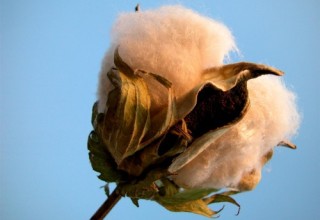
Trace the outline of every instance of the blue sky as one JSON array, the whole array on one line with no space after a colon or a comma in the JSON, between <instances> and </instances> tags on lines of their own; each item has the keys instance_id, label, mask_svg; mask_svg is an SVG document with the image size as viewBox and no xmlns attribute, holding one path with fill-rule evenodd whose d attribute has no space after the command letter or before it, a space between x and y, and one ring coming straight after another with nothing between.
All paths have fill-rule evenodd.
<instances>
[{"instance_id":1,"label":"blue sky","mask_svg":"<svg viewBox=\"0 0 320 220\"><path fill-rule=\"evenodd\" d=\"M0 0L0 190L0 219L13 220L28 219L88 219L106 198L101 187L104 183L98 179L89 162L86 141L91 128L90 120L92 103L97 99L95 95L101 60L109 44L109 31L113 22L121 11L132 11L137 2L127 1L79 0L75 1L11 0ZM233 32L243 56L233 59L269 64L286 72L284 79L287 85L297 93L299 109L303 116L303 121L298 135L294 140L299 150L277 149L274 158L264 169L262 181L254 191L242 194L235 197L241 205L240 215L236 217L237 207L227 204L219 219L239 220L258 219L293 219L320 219L320 213L317 207L320 203L320 146L320 122L318 114L320 110L320 95L317 85L320 81L320 3L316 0L278 1L224 0L182 1L164 0L162 1L139 1L142 10L169 4L180 4L225 23ZM155 203L148 201L140 203L140 208L136 208L126 197L111 212L107 219L173 219L177 220L202 219L206 218L186 213L171 213ZM222 205L215 205L211 207L218 210Z\"/></svg>"}]
</instances>

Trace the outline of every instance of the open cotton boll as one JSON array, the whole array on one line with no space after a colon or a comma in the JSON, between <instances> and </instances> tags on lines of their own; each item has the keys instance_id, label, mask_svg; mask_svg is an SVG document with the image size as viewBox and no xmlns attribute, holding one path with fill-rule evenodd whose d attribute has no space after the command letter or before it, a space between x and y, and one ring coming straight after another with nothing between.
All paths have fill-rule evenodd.
<instances>
[{"instance_id":1,"label":"open cotton boll","mask_svg":"<svg viewBox=\"0 0 320 220\"><path fill-rule=\"evenodd\" d=\"M119 46L119 52L122 58L130 67L158 74L166 78L173 83L173 87L177 99L182 96L199 83L202 71L206 68L221 65L224 59L231 50L237 49L230 31L224 25L209 18L204 17L188 9L178 6L166 6L159 9L128 13L124 13L119 16L112 29L111 36L111 45L104 59L100 77L98 92L99 104L99 111L103 113L108 94L112 88L107 73L114 64L113 61L115 48Z\"/></svg>"},{"instance_id":2,"label":"open cotton boll","mask_svg":"<svg viewBox=\"0 0 320 220\"><path fill-rule=\"evenodd\" d=\"M119 16L111 31L111 45L103 61L98 90L99 101L98 112L104 112L108 94L113 88L107 74L114 65L114 52L119 46L119 53L122 59L134 70L138 69L157 74L162 76L171 81L176 100L184 96L203 81L202 74L206 68L224 65L223 61L230 51L237 50L231 33L224 25L209 18L204 17L188 9L178 6L167 6L158 9L139 12L124 13ZM299 117L295 107L294 96L283 84L279 78L272 76L263 76L247 82L251 107L242 119L230 128L227 132L193 160L183 167L173 179L179 185L187 188L200 187L210 187L217 188L232 187L236 188L243 176L255 172L258 181L262 165L261 158L281 141L287 139L296 132L299 122ZM152 102L151 112L155 106L160 108L163 100L167 101L167 97L160 88L155 90L158 85L151 81L147 81Z\"/></svg>"},{"instance_id":3,"label":"open cotton boll","mask_svg":"<svg viewBox=\"0 0 320 220\"><path fill-rule=\"evenodd\" d=\"M289 138L296 133L299 123L299 116L295 104L295 97L293 93L286 88L280 78L268 75L264 76L248 81L248 87L250 103L250 107L242 120L232 126L226 133L213 143L204 151L180 170L177 173L173 178L179 186L187 188L214 188L219 189L228 187L241 189L240 180L245 176L251 173L253 185L248 187L250 189L260 181L261 169L265 162L261 159L276 146L281 141Z\"/></svg>"}]
</instances>

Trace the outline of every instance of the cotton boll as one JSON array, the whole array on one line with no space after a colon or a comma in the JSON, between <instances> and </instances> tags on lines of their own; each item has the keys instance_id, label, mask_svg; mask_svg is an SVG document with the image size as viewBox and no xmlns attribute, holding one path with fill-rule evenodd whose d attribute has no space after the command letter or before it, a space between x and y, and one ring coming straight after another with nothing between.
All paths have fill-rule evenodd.
<instances>
[{"instance_id":1,"label":"cotton boll","mask_svg":"<svg viewBox=\"0 0 320 220\"><path fill-rule=\"evenodd\" d=\"M224 25L209 18L203 17L192 11L179 6L167 6L159 9L138 12L124 13L119 16L112 29L111 36L111 45L104 59L100 76L98 92L99 104L99 112L104 111L104 107L107 100L108 93L113 89L106 74L113 65L113 55L115 50L119 45L119 51L121 58L134 69L141 69L148 72L152 72L163 76L172 82L176 97L177 98L182 96L199 83L202 71L206 68L221 65L224 59L231 50L237 49L230 31Z\"/></svg>"},{"instance_id":2,"label":"cotton boll","mask_svg":"<svg viewBox=\"0 0 320 220\"><path fill-rule=\"evenodd\" d=\"M122 59L134 70L138 69L161 75L171 81L176 100L182 97L195 87L203 82L202 76L203 70L212 67L223 65L223 61L230 51L237 50L231 33L223 24L197 14L190 10L177 6L169 6L154 10L120 14L112 29L111 36L111 45L104 58L100 75L98 93L99 104L98 111L104 113L108 95L113 88L107 76L108 71L114 66L114 51L119 45L119 53ZM181 187L190 188L203 187L218 188L231 187L245 190L251 189L259 182L261 175L262 160L280 141L290 138L296 131L299 124L299 116L296 109L294 95L284 85L278 77L270 76L263 76L255 79L249 80L248 85L249 96L251 107L242 119L194 159L183 167L172 179ZM154 89L150 92L151 100L151 117L155 108L160 109L167 97L166 91L155 82L146 80L148 87Z\"/></svg>"},{"instance_id":3,"label":"cotton boll","mask_svg":"<svg viewBox=\"0 0 320 220\"><path fill-rule=\"evenodd\" d=\"M261 169L264 164L271 156L273 148L281 141L289 138L296 133L299 123L299 116L295 104L295 97L293 93L286 88L280 78L268 75L259 77L248 82L249 99L251 105L243 119L231 127L227 132L193 160L185 166L173 177L175 182L179 185L186 188L216 188L218 189L227 187L236 188L240 190L250 190L260 181L261 175Z\"/></svg>"}]
</instances>

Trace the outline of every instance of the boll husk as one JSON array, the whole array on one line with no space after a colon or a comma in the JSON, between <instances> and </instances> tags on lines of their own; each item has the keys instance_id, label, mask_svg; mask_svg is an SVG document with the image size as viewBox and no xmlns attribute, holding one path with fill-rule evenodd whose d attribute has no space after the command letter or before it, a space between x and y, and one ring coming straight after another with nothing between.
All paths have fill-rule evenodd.
<instances>
[{"instance_id":1,"label":"boll husk","mask_svg":"<svg viewBox=\"0 0 320 220\"><path fill-rule=\"evenodd\" d=\"M120 195L131 197L136 205L138 199L152 199L172 211L189 211L210 217L216 213L206 206L211 203L225 201L238 205L230 196L233 192L204 197L220 189L227 188L238 191L252 190L260 181L262 167L272 156L274 147L278 145L294 146L288 141L297 131L300 121L295 102L295 97L279 77L283 75L282 71L261 64L247 63L223 64L230 52L237 50L232 34L225 25L180 6L167 6L159 9L142 12L120 14L111 32L111 44L103 61L98 88L98 102L94 107L92 119L94 130L89 137L88 146L93 169L101 173L99 178L107 182L116 182Z\"/></svg>"}]
</instances>

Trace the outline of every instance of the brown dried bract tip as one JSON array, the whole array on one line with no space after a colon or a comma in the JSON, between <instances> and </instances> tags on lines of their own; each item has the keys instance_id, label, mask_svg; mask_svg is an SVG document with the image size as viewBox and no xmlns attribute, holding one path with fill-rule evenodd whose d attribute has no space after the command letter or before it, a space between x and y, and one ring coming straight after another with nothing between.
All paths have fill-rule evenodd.
<instances>
[{"instance_id":1,"label":"brown dried bract tip","mask_svg":"<svg viewBox=\"0 0 320 220\"><path fill-rule=\"evenodd\" d=\"M283 141L279 142L277 146L282 146L287 147L293 149L297 149L296 145L292 143L291 142L286 140L287 141Z\"/></svg>"},{"instance_id":2,"label":"brown dried bract tip","mask_svg":"<svg viewBox=\"0 0 320 220\"><path fill-rule=\"evenodd\" d=\"M256 169L253 169L253 170L249 172L244 174L237 187L240 191L250 191L254 189L260 181L261 177L261 171Z\"/></svg>"},{"instance_id":3,"label":"brown dried bract tip","mask_svg":"<svg viewBox=\"0 0 320 220\"><path fill-rule=\"evenodd\" d=\"M140 5L138 3L135 8L135 12L139 12L140 10Z\"/></svg>"}]
</instances>

